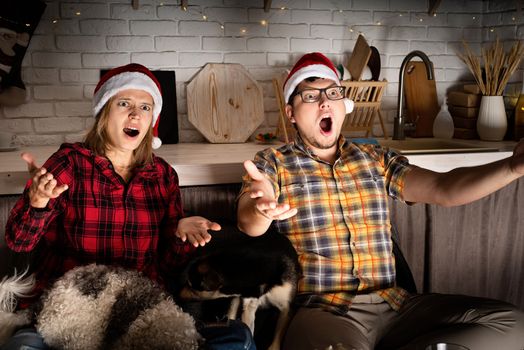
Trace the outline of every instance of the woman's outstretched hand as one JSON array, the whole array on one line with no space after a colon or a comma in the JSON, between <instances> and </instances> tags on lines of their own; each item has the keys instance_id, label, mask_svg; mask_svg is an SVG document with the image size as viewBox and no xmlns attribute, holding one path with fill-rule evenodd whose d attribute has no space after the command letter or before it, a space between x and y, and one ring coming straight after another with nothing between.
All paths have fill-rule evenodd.
<instances>
[{"instance_id":1,"label":"woman's outstretched hand","mask_svg":"<svg viewBox=\"0 0 524 350\"><path fill-rule=\"evenodd\" d=\"M211 236L208 232L208 230L218 231L221 230L221 226L217 223L200 216L192 216L190 217L182 218L178 223L176 234L184 243L187 239L194 247L203 246L211 240Z\"/></svg>"},{"instance_id":2,"label":"woman's outstretched hand","mask_svg":"<svg viewBox=\"0 0 524 350\"><path fill-rule=\"evenodd\" d=\"M53 174L47 172L45 168L37 166L33 155L29 153L25 152L21 154L22 159L27 163L29 173L33 180L29 190L30 206L37 208L45 208L51 198L56 198L68 189L68 184L63 184L59 185L53 175Z\"/></svg>"}]
</instances>

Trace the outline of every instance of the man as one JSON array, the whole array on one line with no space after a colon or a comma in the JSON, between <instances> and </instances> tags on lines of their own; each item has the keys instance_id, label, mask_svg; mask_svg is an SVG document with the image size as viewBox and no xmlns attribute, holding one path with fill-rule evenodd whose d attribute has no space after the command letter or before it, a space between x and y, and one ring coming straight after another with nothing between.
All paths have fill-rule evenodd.
<instances>
[{"instance_id":1,"label":"man","mask_svg":"<svg viewBox=\"0 0 524 350\"><path fill-rule=\"evenodd\" d=\"M524 345L524 314L511 305L498 301L454 295L411 295L395 284L395 264L392 248L387 196L409 203L421 202L452 206L468 203L490 194L524 175L524 141L516 146L512 157L479 167L454 169L448 173L438 173L414 166L394 151L374 145L357 145L346 140L340 134L345 115L351 111L352 103L346 99L334 66L325 56L319 53L311 53L302 57L292 69L284 85L287 116L299 133L295 141L277 149L271 148L258 153L253 161L244 162L247 174L238 203L238 227L250 236L263 235L273 222L280 232L287 235L297 250L303 270L303 277L299 283L297 301L299 308L289 327L284 344L286 350L324 349L339 346L345 349L425 349L432 344L445 342L462 345L470 349L522 349Z\"/></svg>"}]
</instances>

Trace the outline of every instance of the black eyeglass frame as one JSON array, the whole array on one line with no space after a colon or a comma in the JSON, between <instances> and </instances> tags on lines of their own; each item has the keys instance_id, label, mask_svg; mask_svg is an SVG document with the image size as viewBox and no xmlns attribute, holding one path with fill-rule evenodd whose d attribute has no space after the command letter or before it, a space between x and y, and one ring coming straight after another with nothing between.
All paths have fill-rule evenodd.
<instances>
[{"instance_id":1,"label":"black eyeglass frame","mask_svg":"<svg viewBox=\"0 0 524 350\"><path fill-rule=\"evenodd\" d=\"M323 93L325 94L328 99L333 101L340 100L346 97L345 95L346 91L346 87L344 86L333 86L329 87L320 89L316 88L307 88L303 90L294 92L290 97L290 102L296 95L300 95L301 98L304 103L314 103L319 101L322 94ZM308 91L319 91L318 97L316 100L310 101L305 101L303 96L302 93ZM339 98L331 98L327 92L327 90L331 90L329 89L338 89L341 93L341 97Z\"/></svg>"}]
</instances>

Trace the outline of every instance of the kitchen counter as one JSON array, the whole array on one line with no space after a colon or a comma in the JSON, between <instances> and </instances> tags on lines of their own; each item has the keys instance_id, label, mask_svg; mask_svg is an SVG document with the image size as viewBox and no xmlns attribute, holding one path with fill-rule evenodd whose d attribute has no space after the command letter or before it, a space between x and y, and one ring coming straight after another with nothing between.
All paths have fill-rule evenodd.
<instances>
[{"instance_id":1,"label":"kitchen counter","mask_svg":"<svg viewBox=\"0 0 524 350\"><path fill-rule=\"evenodd\" d=\"M269 146L264 144L248 143L236 144L182 143L171 145L164 145L155 153L173 165L179 176L181 186L211 185L218 184L239 183L244 172L242 162L247 159L252 159L256 152ZM433 170L443 172L459 166L471 166L483 164L501 159L510 156L515 142L486 142L475 140L452 140L460 142L464 141L466 145L474 143L479 145L498 149L500 151L465 153L415 154L406 155L412 164ZM0 152L0 195L21 194L28 177L26 164L20 157L21 152L31 152L35 157L40 166L59 146L40 146L17 149L9 152Z\"/></svg>"}]
</instances>

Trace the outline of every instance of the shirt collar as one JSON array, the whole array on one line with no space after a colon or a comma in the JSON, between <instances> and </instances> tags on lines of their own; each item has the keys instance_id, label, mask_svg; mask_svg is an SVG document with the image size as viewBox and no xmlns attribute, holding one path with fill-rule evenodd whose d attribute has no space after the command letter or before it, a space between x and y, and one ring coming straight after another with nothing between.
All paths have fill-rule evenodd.
<instances>
[{"instance_id":1,"label":"shirt collar","mask_svg":"<svg viewBox=\"0 0 524 350\"><path fill-rule=\"evenodd\" d=\"M310 147L305 144L302 138L298 132L297 131L296 136L294 143L295 147L311 158L312 158L318 161L322 161L323 162L313 151ZM343 154L343 151L348 141L346 139L343 135L340 135L338 140L337 143L337 159L340 158L341 154Z\"/></svg>"}]
</instances>

